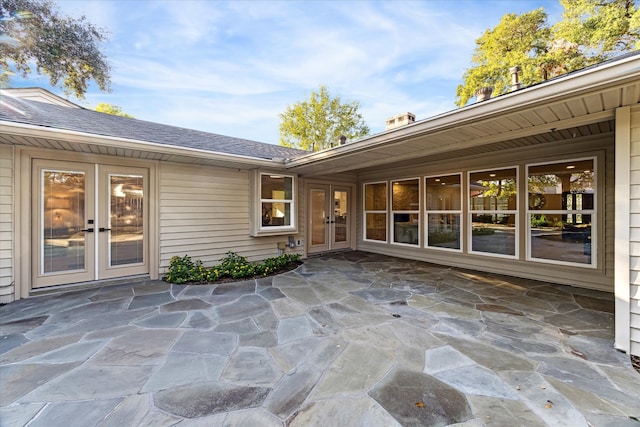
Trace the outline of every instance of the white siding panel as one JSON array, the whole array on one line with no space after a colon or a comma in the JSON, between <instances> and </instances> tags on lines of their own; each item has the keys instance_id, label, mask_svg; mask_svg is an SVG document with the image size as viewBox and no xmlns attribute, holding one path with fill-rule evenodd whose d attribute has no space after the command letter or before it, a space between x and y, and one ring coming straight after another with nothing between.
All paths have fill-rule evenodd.
<instances>
[{"instance_id":1,"label":"white siding panel","mask_svg":"<svg viewBox=\"0 0 640 427\"><path fill-rule=\"evenodd\" d=\"M14 154L12 146L4 145L0 145L0 251L0 303L7 303L14 300L14 272L13 268L14 264L13 245L14 230L13 221L13 182L14 178L13 159Z\"/></svg>"},{"instance_id":2,"label":"white siding panel","mask_svg":"<svg viewBox=\"0 0 640 427\"><path fill-rule=\"evenodd\" d=\"M640 126L640 108L635 107L631 109L630 120L630 150L631 154L630 165L630 236L629 243L630 255L629 265L631 270L630 275L630 309L631 313L630 350L630 354L640 355L640 266L640 254L638 250L640 246L640 169Z\"/></svg>"},{"instance_id":3,"label":"white siding panel","mask_svg":"<svg viewBox=\"0 0 640 427\"><path fill-rule=\"evenodd\" d=\"M194 259L202 260L205 266L215 265L231 250L254 261L278 255L277 243L287 241L288 235L263 237L250 237L250 174L246 171L199 166L189 166L173 163L162 163L159 168L159 272L162 276L168 267L171 257L188 255ZM302 191L298 191L297 210L303 207ZM299 233L293 237L300 240L304 234L303 223L299 223ZM291 249L285 249L287 253L302 251L303 247Z\"/></svg>"}]
</instances>

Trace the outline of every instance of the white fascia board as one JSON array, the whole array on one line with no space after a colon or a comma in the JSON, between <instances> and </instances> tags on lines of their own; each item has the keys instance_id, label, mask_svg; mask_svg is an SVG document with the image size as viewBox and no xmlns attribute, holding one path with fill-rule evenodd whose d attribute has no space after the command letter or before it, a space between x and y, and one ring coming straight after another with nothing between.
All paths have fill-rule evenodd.
<instances>
[{"instance_id":1,"label":"white fascia board","mask_svg":"<svg viewBox=\"0 0 640 427\"><path fill-rule=\"evenodd\" d=\"M640 78L640 54L603 64L572 73L570 76L563 76L527 88L501 95L486 101L476 103L395 129L388 131L351 143L296 158L285 163L288 168L306 165L350 153L372 149L378 146L424 134L436 132L477 122L494 117L527 109L542 104L561 101L591 90L613 86L625 81L632 81Z\"/></svg>"},{"instance_id":2,"label":"white fascia board","mask_svg":"<svg viewBox=\"0 0 640 427\"><path fill-rule=\"evenodd\" d=\"M221 161L226 161L260 167L274 167L283 165L284 159L280 158L271 160L233 154L222 153L187 147L181 147L145 141L91 134L61 129L56 129L19 123L0 120L0 134L8 134L18 136L48 139L60 139L70 143L107 146L108 147L146 151L161 154L190 157Z\"/></svg>"}]
</instances>

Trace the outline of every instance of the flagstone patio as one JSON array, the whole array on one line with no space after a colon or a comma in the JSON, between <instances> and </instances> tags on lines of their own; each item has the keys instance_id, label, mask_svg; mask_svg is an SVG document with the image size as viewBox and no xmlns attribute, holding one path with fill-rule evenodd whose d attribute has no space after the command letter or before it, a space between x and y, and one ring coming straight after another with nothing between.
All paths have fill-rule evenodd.
<instances>
[{"instance_id":1,"label":"flagstone patio","mask_svg":"<svg viewBox=\"0 0 640 427\"><path fill-rule=\"evenodd\" d=\"M347 252L305 260L303 265L283 275L231 284L209 285L176 285L152 281L50 294L22 300L0 307L0 425L5 426L215 426L506 426L640 426L640 374L633 369L628 356L613 349L614 303L612 294L509 277L485 274L361 252Z\"/></svg>"}]
</instances>

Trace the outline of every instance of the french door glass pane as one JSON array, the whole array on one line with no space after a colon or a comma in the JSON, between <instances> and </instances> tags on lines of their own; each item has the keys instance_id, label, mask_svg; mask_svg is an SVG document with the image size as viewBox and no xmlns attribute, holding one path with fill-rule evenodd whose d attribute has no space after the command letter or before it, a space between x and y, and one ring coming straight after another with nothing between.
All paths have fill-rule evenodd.
<instances>
[{"instance_id":1,"label":"french door glass pane","mask_svg":"<svg viewBox=\"0 0 640 427\"><path fill-rule=\"evenodd\" d=\"M143 263L144 232L143 199L144 184L142 176L109 175L110 203L110 226L111 230L109 234L110 266Z\"/></svg>"},{"instance_id":2,"label":"french door glass pane","mask_svg":"<svg viewBox=\"0 0 640 427\"><path fill-rule=\"evenodd\" d=\"M348 208L347 191L342 191L334 190L333 208L334 210L334 243L347 242L347 210Z\"/></svg>"},{"instance_id":3,"label":"french door glass pane","mask_svg":"<svg viewBox=\"0 0 640 427\"><path fill-rule=\"evenodd\" d=\"M312 219L311 217L312 229L311 245L322 245L326 243L326 225L325 220L326 192L323 190L311 190L311 205L312 203L311 211Z\"/></svg>"},{"instance_id":4,"label":"french door glass pane","mask_svg":"<svg viewBox=\"0 0 640 427\"><path fill-rule=\"evenodd\" d=\"M85 222L85 174L81 172L49 170L43 170L42 181L43 196L42 211L42 256L41 273L51 273L74 270L80 270L85 268L85 235L81 230Z\"/></svg>"}]
</instances>

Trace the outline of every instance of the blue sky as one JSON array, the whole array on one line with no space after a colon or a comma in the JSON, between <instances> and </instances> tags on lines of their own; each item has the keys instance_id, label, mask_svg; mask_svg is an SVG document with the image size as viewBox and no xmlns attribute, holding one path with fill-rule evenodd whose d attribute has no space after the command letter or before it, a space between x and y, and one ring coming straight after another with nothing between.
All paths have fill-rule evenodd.
<instances>
[{"instance_id":1,"label":"blue sky","mask_svg":"<svg viewBox=\"0 0 640 427\"><path fill-rule=\"evenodd\" d=\"M557 0L519 1L263 1L91 1L60 0L56 3L64 14L77 17L83 14L94 24L108 31L110 40L102 47L113 67L111 93L101 93L93 86L84 100L71 100L89 108L103 102L120 106L122 110L141 119L276 144L279 140L279 116L289 105L305 99L322 84L327 85L331 93L345 101L360 101L360 110L372 133L382 132L387 117L409 111L419 120L455 109L455 90L469 64L476 40L486 29L494 27L505 13L524 13L543 6L554 23L562 10ZM13 86L40 86L59 94L59 90L50 88L47 77L35 77L29 80L13 79Z\"/></svg>"}]
</instances>

